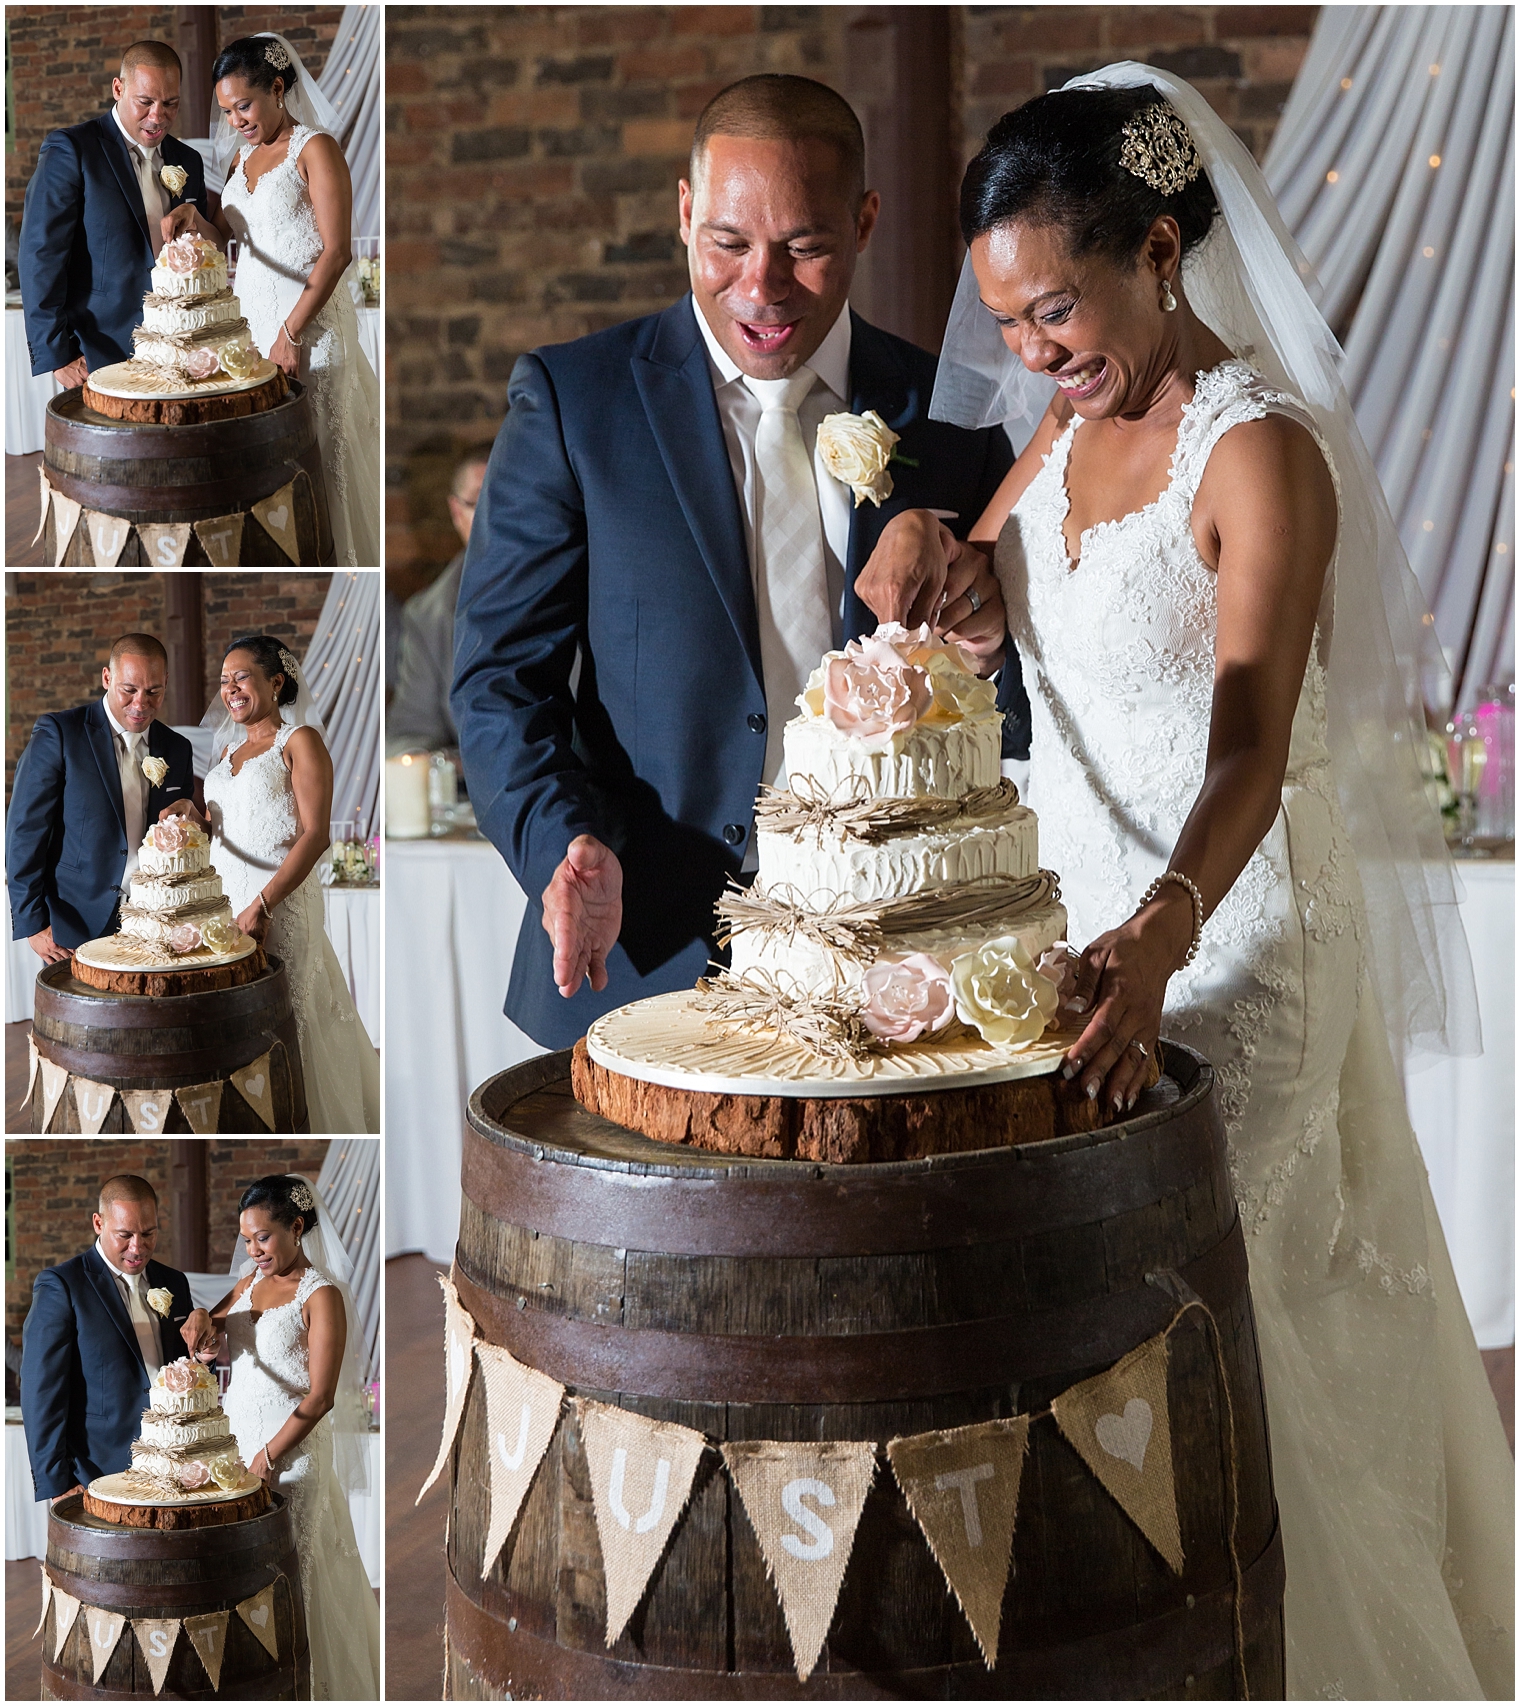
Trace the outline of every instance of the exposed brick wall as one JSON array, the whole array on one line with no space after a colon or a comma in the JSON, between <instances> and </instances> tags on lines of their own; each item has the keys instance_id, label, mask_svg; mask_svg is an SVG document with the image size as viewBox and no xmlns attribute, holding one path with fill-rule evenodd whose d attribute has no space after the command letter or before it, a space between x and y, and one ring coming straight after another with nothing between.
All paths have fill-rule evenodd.
<instances>
[{"instance_id":1,"label":"exposed brick wall","mask_svg":"<svg viewBox=\"0 0 1520 1706\"><path fill-rule=\"evenodd\" d=\"M129 1171L147 1179L161 1198L159 1251L172 1263L174 1246L170 1212L170 1143L164 1140L118 1139L77 1139L66 1142L36 1138L7 1140L5 1149L11 1168L15 1273L6 1291L6 1333L18 1343L37 1272L88 1249L94 1238L90 1217L97 1207L99 1183L114 1174ZM208 1258L214 1272L230 1262L237 1231L237 1200L249 1183L270 1172L300 1172L316 1178L331 1142L327 1138L273 1139L207 1140Z\"/></svg>"},{"instance_id":2,"label":"exposed brick wall","mask_svg":"<svg viewBox=\"0 0 1520 1706\"><path fill-rule=\"evenodd\" d=\"M24 192L43 138L49 131L80 122L104 110L111 98L111 80L119 69L121 51L135 40L156 39L178 46L176 7L80 5L8 5L5 10L15 144L6 161L6 207L8 218L19 220ZM312 6L281 8L218 6L218 45L264 30L277 30L289 39L312 76L319 75L336 34L342 7ZM208 114L182 115L177 134L204 134Z\"/></svg>"},{"instance_id":3,"label":"exposed brick wall","mask_svg":"<svg viewBox=\"0 0 1520 1706\"><path fill-rule=\"evenodd\" d=\"M823 6L558 7L467 8L391 5L387 13L387 570L390 589L404 597L431 578L457 549L444 498L457 451L494 433L504 412L506 383L517 354L665 307L686 288L685 256L676 233L676 194L696 113L719 87L757 70L795 71L838 86L845 81L848 8ZM1001 112L1071 75L1120 57L1149 61L1193 79L1261 157L1318 16L1316 7L953 7L957 94L950 122L966 159Z\"/></svg>"},{"instance_id":4,"label":"exposed brick wall","mask_svg":"<svg viewBox=\"0 0 1520 1706\"><path fill-rule=\"evenodd\" d=\"M7 799L18 758L39 714L78 705L100 694L100 672L115 638L128 631L162 634L164 622L163 574L75 571L54 573L11 573L7 578L6 617L7 708L5 785ZM250 632L269 632L303 656L315 629L331 578L324 572L242 570L202 572L205 695L208 701L218 679L227 641Z\"/></svg>"}]
</instances>

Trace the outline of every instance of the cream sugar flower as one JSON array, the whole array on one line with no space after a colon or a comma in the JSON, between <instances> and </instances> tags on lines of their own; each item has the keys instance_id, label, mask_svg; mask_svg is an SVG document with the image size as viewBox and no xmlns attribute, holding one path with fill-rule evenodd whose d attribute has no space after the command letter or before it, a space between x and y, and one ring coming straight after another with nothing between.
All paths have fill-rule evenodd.
<instances>
[{"instance_id":1,"label":"cream sugar flower","mask_svg":"<svg viewBox=\"0 0 1520 1706\"><path fill-rule=\"evenodd\" d=\"M943 964L931 956L918 951L894 960L878 959L864 974L863 985L865 997L860 1016L867 1029L877 1038L889 1042L910 1043L926 1033L937 1033L954 1017L955 1004L948 974Z\"/></svg>"},{"instance_id":2,"label":"cream sugar flower","mask_svg":"<svg viewBox=\"0 0 1520 1706\"><path fill-rule=\"evenodd\" d=\"M1056 1014L1059 999L1056 984L1040 973L1020 939L1012 934L987 941L971 953L954 958L949 969L957 1016L990 1043L1022 1049L1038 1041Z\"/></svg>"},{"instance_id":3,"label":"cream sugar flower","mask_svg":"<svg viewBox=\"0 0 1520 1706\"><path fill-rule=\"evenodd\" d=\"M184 168L174 165L166 165L161 168L159 176L162 183L172 195L182 194L188 179L188 174Z\"/></svg>"},{"instance_id":4,"label":"cream sugar flower","mask_svg":"<svg viewBox=\"0 0 1520 1706\"><path fill-rule=\"evenodd\" d=\"M806 715L827 719L843 732L868 741L892 740L905 735L919 722L937 726L955 725L969 717L996 714L996 690L992 683L977 678L963 649L940 639L927 624L911 630L898 623L887 623L867 638L849 641L843 650L827 654L797 702Z\"/></svg>"},{"instance_id":5,"label":"cream sugar flower","mask_svg":"<svg viewBox=\"0 0 1520 1706\"><path fill-rule=\"evenodd\" d=\"M142 761L141 768L144 775L153 786L161 786L167 775L168 766L166 761L162 757L150 756Z\"/></svg>"},{"instance_id":6,"label":"cream sugar flower","mask_svg":"<svg viewBox=\"0 0 1520 1706\"><path fill-rule=\"evenodd\" d=\"M819 425L816 441L818 451L827 470L835 479L851 488L856 508L868 497L877 508L893 492L893 480L887 469L894 448L900 438L873 409L858 415L844 412L827 415Z\"/></svg>"},{"instance_id":7,"label":"cream sugar flower","mask_svg":"<svg viewBox=\"0 0 1520 1706\"><path fill-rule=\"evenodd\" d=\"M168 1318L172 1307L173 1298L170 1290L162 1287L148 1289L145 1296L148 1307L163 1318Z\"/></svg>"}]
</instances>

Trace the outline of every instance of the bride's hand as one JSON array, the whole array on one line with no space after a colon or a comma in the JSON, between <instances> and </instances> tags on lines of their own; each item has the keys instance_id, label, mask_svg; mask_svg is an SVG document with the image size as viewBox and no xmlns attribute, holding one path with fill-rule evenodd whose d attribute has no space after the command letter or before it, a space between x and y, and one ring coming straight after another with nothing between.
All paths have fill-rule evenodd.
<instances>
[{"instance_id":1,"label":"bride's hand","mask_svg":"<svg viewBox=\"0 0 1520 1706\"><path fill-rule=\"evenodd\" d=\"M203 1308L196 1308L186 1319L181 1328L182 1338L190 1354L205 1361L214 1360L218 1346L219 1336L209 1313Z\"/></svg>"},{"instance_id":2,"label":"bride's hand","mask_svg":"<svg viewBox=\"0 0 1520 1706\"><path fill-rule=\"evenodd\" d=\"M1164 893L1118 928L1095 939L1082 954L1074 998L1090 1003L1091 1016L1080 1038L1068 1052L1062 1070L1067 1079L1080 1076L1083 1089L1092 1100L1102 1096L1105 1115L1113 1116L1132 1108L1143 1086L1158 1042L1167 983L1181 963L1192 938L1192 907L1187 895L1179 890L1176 898Z\"/></svg>"},{"instance_id":3,"label":"bride's hand","mask_svg":"<svg viewBox=\"0 0 1520 1706\"><path fill-rule=\"evenodd\" d=\"M166 805L159 814L159 821L164 821L175 816L182 816L196 824L204 826L205 821L195 807L193 800L187 797L183 797Z\"/></svg>"},{"instance_id":4,"label":"bride's hand","mask_svg":"<svg viewBox=\"0 0 1520 1706\"><path fill-rule=\"evenodd\" d=\"M979 674L986 676L1001 666L1006 646L1007 617L1000 586L985 553L971 543L952 540L943 593L943 603L933 625L941 636L961 646L976 659Z\"/></svg>"},{"instance_id":5,"label":"bride's hand","mask_svg":"<svg viewBox=\"0 0 1520 1706\"><path fill-rule=\"evenodd\" d=\"M235 922L239 930L259 942L263 941L269 925L269 915L265 910L260 898L256 896L252 903L236 916Z\"/></svg>"},{"instance_id":6,"label":"bride's hand","mask_svg":"<svg viewBox=\"0 0 1520 1706\"><path fill-rule=\"evenodd\" d=\"M301 358L301 351L290 339L282 323L268 358L290 378L295 379L299 377Z\"/></svg>"},{"instance_id":7,"label":"bride's hand","mask_svg":"<svg viewBox=\"0 0 1520 1706\"><path fill-rule=\"evenodd\" d=\"M949 530L928 510L904 511L887 522L870 557L856 578L855 593L881 622L900 622L911 628L933 620L945 587L948 561L956 543Z\"/></svg>"},{"instance_id":8,"label":"bride's hand","mask_svg":"<svg viewBox=\"0 0 1520 1706\"><path fill-rule=\"evenodd\" d=\"M194 202L185 201L172 208L161 220L161 237L165 244L187 232L209 237L217 241L214 231L202 219Z\"/></svg>"},{"instance_id":9,"label":"bride's hand","mask_svg":"<svg viewBox=\"0 0 1520 1706\"><path fill-rule=\"evenodd\" d=\"M268 1456L267 1447L263 1447L256 1455L253 1461L248 1467L250 1473L263 1481L267 1485L272 1485L276 1475Z\"/></svg>"}]
</instances>

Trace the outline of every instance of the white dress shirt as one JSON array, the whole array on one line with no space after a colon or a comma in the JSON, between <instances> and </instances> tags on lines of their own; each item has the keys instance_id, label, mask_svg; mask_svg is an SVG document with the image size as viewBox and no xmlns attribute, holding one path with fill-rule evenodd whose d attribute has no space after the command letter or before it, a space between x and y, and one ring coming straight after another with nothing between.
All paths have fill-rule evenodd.
<instances>
[{"instance_id":1,"label":"white dress shirt","mask_svg":"<svg viewBox=\"0 0 1520 1706\"><path fill-rule=\"evenodd\" d=\"M145 1269L134 1276L126 1274L112 1264L103 1249L101 1241L97 1239L96 1250L116 1281L128 1311L150 1380L157 1374L164 1361L157 1321L148 1309L145 1296L146 1284Z\"/></svg>"},{"instance_id":2,"label":"white dress shirt","mask_svg":"<svg viewBox=\"0 0 1520 1706\"><path fill-rule=\"evenodd\" d=\"M156 147L150 150L127 130L121 119L119 111L113 104L112 115L129 148L129 161L133 164L141 191L151 241L156 255L161 241L161 221L169 208L169 196L158 176L162 164L160 148Z\"/></svg>"},{"instance_id":3,"label":"white dress shirt","mask_svg":"<svg viewBox=\"0 0 1520 1706\"><path fill-rule=\"evenodd\" d=\"M121 785L128 849L121 884L121 893L126 897L130 877L138 867L140 847L147 829L147 803L149 783L140 766L149 752L146 733L132 733L124 729L112 712L108 695L104 695L102 702L106 717L112 729Z\"/></svg>"},{"instance_id":4,"label":"white dress shirt","mask_svg":"<svg viewBox=\"0 0 1520 1706\"><path fill-rule=\"evenodd\" d=\"M828 607L832 617L835 648L842 644L845 583L853 498L849 488L829 474L816 450L816 434L825 415L850 410L849 367L852 331L847 303L817 350L805 364L818 378L797 412L800 426L812 455L823 535ZM691 306L708 352L714 390L743 517L752 578L757 588L755 436L762 411L761 403L743 382L744 376L713 333L694 299Z\"/></svg>"}]
</instances>

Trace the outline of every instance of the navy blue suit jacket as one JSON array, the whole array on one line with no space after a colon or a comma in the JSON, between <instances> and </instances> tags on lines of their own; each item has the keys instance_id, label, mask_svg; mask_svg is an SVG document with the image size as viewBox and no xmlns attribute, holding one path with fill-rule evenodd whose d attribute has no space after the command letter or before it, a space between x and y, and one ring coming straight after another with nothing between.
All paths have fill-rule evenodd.
<instances>
[{"instance_id":1,"label":"navy blue suit jacket","mask_svg":"<svg viewBox=\"0 0 1520 1706\"><path fill-rule=\"evenodd\" d=\"M130 1445L140 1432L141 1417L148 1404L149 1382L137 1336L113 1276L93 1246L78 1256L37 1273L31 1308L24 1323L21 1380L22 1412L36 1498L51 1498L94 1479L130 1468ZM188 1279L179 1271L150 1260L145 1271L145 1288L167 1287L174 1297L168 1319L157 1319L164 1362L186 1355L180 1329L193 1307Z\"/></svg>"},{"instance_id":2,"label":"navy blue suit jacket","mask_svg":"<svg viewBox=\"0 0 1520 1706\"><path fill-rule=\"evenodd\" d=\"M128 849L119 767L112 732L100 698L87 705L41 716L17 763L6 825L6 860L13 935L26 938L51 925L56 944L70 950L113 931ZM192 746L182 735L155 719L147 733L147 754L165 759L169 768L162 784L148 789L146 822L151 825L165 806L194 794Z\"/></svg>"},{"instance_id":3,"label":"navy blue suit jacket","mask_svg":"<svg viewBox=\"0 0 1520 1706\"><path fill-rule=\"evenodd\" d=\"M142 299L151 287L151 270L162 243L161 232L150 230L136 171L111 108L93 119L46 135L25 195L18 261L32 374L37 375L61 369L83 354L90 371L133 357L132 331L142 320ZM159 144L161 164L181 166L188 175L183 194L169 197L171 206L190 200L209 218L203 164L199 152L170 135Z\"/></svg>"},{"instance_id":4,"label":"navy blue suit jacket","mask_svg":"<svg viewBox=\"0 0 1520 1706\"><path fill-rule=\"evenodd\" d=\"M689 295L664 312L522 357L511 376L508 415L495 443L471 532L456 615L453 706L465 773L479 822L526 891L529 904L513 965L505 1010L518 1026L546 1047L567 1047L602 1013L641 996L691 986L715 954L713 904L745 855L766 747L759 633L743 522L703 342ZM845 635L874 631L876 620L852 589L888 518L912 506L957 511L962 535L978 518L1013 460L1002 430L969 432L927 419L936 358L853 316L850 410L875 409L901 437L892 498L854 509L846 568ZM585 832L614 848L624 868L623 925L600 996L586 985L568 1002L557 993L538 900L574 836ZM1007 690L1023 696L1017 668L1003 671Z\"/></svg>"}]
</instances>

